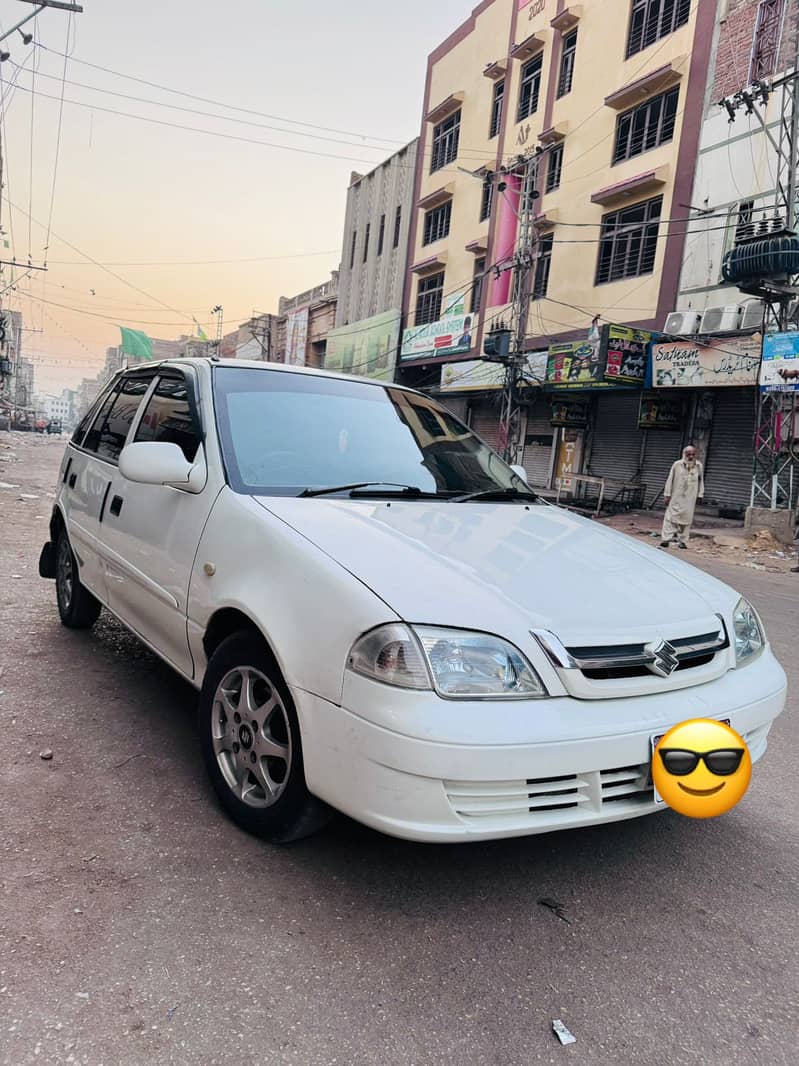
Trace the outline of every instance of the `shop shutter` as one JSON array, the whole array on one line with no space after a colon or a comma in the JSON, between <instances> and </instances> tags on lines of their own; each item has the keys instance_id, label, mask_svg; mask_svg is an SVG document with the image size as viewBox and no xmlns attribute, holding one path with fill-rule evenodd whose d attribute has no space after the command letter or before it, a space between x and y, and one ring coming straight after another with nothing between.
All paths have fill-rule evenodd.
<instances>
[{"instance_id":1,"label":"shop shutter","mask_svg":"<svg viewBox=\"0 0 799 1066\"><path fill-rule=\"evenodd\" d=\"M474 433L480 437L496 451L499 445L501 412L499 402L490 401L475 402L471 406L471 413L470 426ZM498 395L495 400L499 401Z\"/></svg>"},{"instance_id":2,"label":"shop shutter","mask_svg":"<svg viewBox=\"0 0 799 1066\"><path fill-rule=\"evenodd\" d=\"M726 507L744 508L750 505L753 473L753 444L755 428L755 390L751 388L718 388L717 393L705 472L706 503L712 501Z\"/></svg>"},{"instance_id":3,"label":"shop shutter","mask_svg":"<svg viewBox=\"0 0 799 1066\"><path fill-rule=\"evenodd\" d=\"M641 394L637 391L598 395L596 399L597 407L589 469L590 475L627 480L633 480L639 469L642 438L642 432L638 427Z\"/></svg>"},{"instance_id":4,"label":"shop shutter","mask_svg":"<svg viewBox=\"0 0 799 1066\"><path fill-rule=\"evenodd\" d=\"M522 464L527 472L529 485L541 488L548 487L552 460L552 448L555 431L551 424L551 405L540 397L532 406L528 414L525 438L525 445ZM527 443L530 438L534 439Z\"/></svg>"},{"instance_id":5,"label":"shop shutter","mask_svg":"<svg viewBox=\"0 0 799 1066\"><path fill-rule=\"evenodd\" d=\"M673 463L680 458L684 447L682 431L656 430L647 430L646 435L646 447L641 479L647 485L646 504L650 507L654 502L663 507L663 495L669 472Z\"/></svg>"}]
</instances>

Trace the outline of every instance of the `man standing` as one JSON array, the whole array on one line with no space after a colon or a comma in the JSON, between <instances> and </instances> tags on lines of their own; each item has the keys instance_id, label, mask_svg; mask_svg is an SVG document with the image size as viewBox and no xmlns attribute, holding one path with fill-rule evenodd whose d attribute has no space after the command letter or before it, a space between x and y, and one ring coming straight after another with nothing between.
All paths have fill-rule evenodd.
<instances>
[{"instance_id":1,"label":"man standing","mask_svg":"<svg viewBox=\"0 0 799 1066\"><path fill-rule=\"evenodd\" d=\"M696 449L691 445L684 449L682 459L673 464L665 488L666 513L663 524L661 547L668 548L674 540L681 549L686 549L694 516L696 502L704 496L703 466L696 458Z\"/></svg>"}]
</instances>

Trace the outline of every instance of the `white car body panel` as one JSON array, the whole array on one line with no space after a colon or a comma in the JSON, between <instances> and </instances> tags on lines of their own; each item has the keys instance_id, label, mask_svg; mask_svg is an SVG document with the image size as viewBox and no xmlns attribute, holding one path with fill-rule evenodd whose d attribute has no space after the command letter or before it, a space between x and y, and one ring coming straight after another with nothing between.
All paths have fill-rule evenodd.
<instances>
[{"instance_id":1,"label":"white car body panel","mask_svg":"<svg viewBox=\"0 0 799 1066\"><path fill-rule=\"evenodd\" d=\"M207 665L204 638L218 611L236 610L258 628L273 652L297 707L308 789L335 807L382 831L418 840L492 839L624 819L661 810L654 798L649 771L651 737L690 717L728 718L749 742L754 761L764 755L769 728L785 703L785 675L768 646L755 661L738 669L730 645L702 663L664 678L651 674L594 679L576 668L560 668L548 657L532 630L552 631L566 647L637 644L731 631L738 596L731 588L670 556L557 508L532 504L258 496L237 493L227 482L214 419L209 362L186 360L179 365L197 376L205 433L206 484L197 492L127 482L115 467L68 446L77 478L75 491L60 485L58 502L81 563L81 579L119 618L199 688ZM491 632L514 644L526 655L546 686L547 698L506 701L495 699L455 700L381 684L346 669L353 642L376 626L398 622ZM109 494L125 500L118 517L91 525L109 481ZM312 373L253 364L263 372Z\"/></svg>"}]
</instances>

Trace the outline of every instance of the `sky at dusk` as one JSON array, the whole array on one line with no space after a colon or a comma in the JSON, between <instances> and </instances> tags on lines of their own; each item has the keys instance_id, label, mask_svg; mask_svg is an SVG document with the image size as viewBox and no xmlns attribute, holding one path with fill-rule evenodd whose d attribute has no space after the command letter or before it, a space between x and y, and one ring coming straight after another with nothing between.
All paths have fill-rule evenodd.
<instances>
[{"instance_id":1,"label":"sky at dusk","mask_svg":"<svg viewBox=\"0 0 799 1066\"><path fill-rule=\"evenodd\" d=\"M2 302L24 314L24 353L36 361L36 391L53 394L102 368L106 347L119 343L119 323L168 339L194 331L193 317L213 331L211 307L223 305L226 333L255 312L277 311L277 300L324 281L338 265L347 187L351 170L366 171L418 134L427 54L471 12L469 0L403 0L402 5L351 0L297 3L280 0L169 0L84 0L82 16L49 9L25 27L43 47L26 46L17 32L2 45L12 56L0 66L4 106L2 228L7 247L2 257L50 267L46 273L4 269ZM22 0L0 0L0 26L7 31L31 9ZM120 73L244 110L234 111L120 77ZM54 177L64 53L69 51L56 181Z\"/></svg>"}]
</instances>

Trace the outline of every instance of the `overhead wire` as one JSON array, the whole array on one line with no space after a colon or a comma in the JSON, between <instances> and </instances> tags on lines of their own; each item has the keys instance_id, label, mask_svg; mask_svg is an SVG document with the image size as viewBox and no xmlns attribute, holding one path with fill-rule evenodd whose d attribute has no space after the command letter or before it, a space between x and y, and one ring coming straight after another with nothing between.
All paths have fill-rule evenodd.
<instances>
[{"instance_id":1,"label":"overhead wire","mask_svg":"<svg viewBox=\"0 0 799 1066\"><path fill-rule=\"evenodd\" d=\"M46 239L44 249L44 260L46 266L54 211L57 183L62 131L64 102L67 69L69 60L70 48L69 44L73 27L74 15L70 11L67 26L64 60L61 78L61 84L58 119L52 182ZM72 47L74 51L74 41Z\"/></svg>"}]
</instances>

